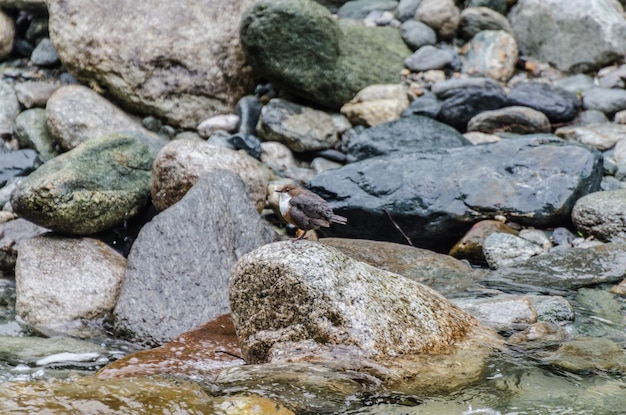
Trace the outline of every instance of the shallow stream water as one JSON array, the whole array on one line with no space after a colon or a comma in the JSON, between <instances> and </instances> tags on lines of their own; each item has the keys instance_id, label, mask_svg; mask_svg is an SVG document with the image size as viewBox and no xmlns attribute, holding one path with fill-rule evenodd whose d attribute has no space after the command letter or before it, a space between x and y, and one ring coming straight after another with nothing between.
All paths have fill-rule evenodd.
<instances>
[{"instance_id":1,"label":"shallow stream water","mask_svg":"<svg viewBox=\"0 0 626 415\"><path fill-rule=\"evenodd\" d=\"M276 402L297 403L298 413L397 414L421 415L502 414L514 415L561 414L626 414L626 365L613 373L599 370L569 371L551 365L545 357L556 350L559 344L547 342L542 344L525 343L512 346L491 356L480 381L449 394L424 396L419 390L410 394L387 391L383 393L360 394L344 398L329 392L328 388L301 388L288 381L259 385L257 380L243 381L231 389L198 383L192 387L180 380L170 394L158 397L173 404L168 410L181 414L212 413L233 413L216 409L212 404L188 403L203 390L208 396L252 394L267 397ZM104 337L80 340L68 346L51 341L44 345L41 337L17 324L13 308L14 288L11 279L0 279L0 393L2 409L13 408L10 413L38 414L85 413L117 413L138 414L167 413L150 403L157 397L134 391L122 381L120 386L107 386L106 399L95 393L93 383L78 381L91 378L98 368L137 349L127 343ZM580 290L568 298L576 310L576 320L564 326L571 337L597 337L610 339L626 350L626 299L609 294L606 287ZM7 344L17 338L23 339L19 350L8 350ZM191 399L186 392L197 387ZM57 387L71 383L71 389ZM150 387L142 386L144 393ZM72 349L63 352L62 347Z\"/></svg>"}]
</instances>

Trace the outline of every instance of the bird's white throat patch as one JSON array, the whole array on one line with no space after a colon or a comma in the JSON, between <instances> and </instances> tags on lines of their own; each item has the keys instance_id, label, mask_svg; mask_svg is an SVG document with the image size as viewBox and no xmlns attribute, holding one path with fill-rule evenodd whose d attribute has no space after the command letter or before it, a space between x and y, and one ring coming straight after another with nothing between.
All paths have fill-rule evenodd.
<instances>
[{"instance_id":1,"label":"bird's white throat patch","mask_svg":"<svg viewBox=\"0 0 626 415\"><path fill-rule=\"evenodd\" d=\"M279 204L279 208L280 212L283 216L289 211L290 207L289 202L291 198L287 193L280 193Z\"/></svg>"}]
</instances>

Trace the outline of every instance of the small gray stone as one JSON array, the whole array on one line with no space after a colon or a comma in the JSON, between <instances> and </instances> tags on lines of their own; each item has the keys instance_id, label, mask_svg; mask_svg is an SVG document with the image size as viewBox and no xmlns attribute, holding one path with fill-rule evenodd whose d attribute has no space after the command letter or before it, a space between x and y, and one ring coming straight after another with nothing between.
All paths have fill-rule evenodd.
<instances>
[{"instance_id":1,"label":"small gray stone","mask_svg":"<svg viewBox=\"0 0 626 415\"><path fill-rule=\"evenodd\" d=\"M605 283L622 281L626 270L626 244L620 243L609 243L585 248L553 249L544 254L533 257L524 262L492 271L486 276L484 283L493 288L513 290L520 292L535 292L549 293L560 290L570 290Z\"/></svg>"},{"instance_id":2,"label":"small gray stone","mask_svg":"<svg viewBox=\"0 0 626 415\"><path fill-rule=\"evenodd\" d=\"M424 46L436 44L437 40L436 32L429 26L422 22L411 19L406 21L400 26L400 30L402 37L405 42L412 50L416 50Z\"/></svg>"},{"instance_id":3,"label":"small gray stone","mask_svg":"<svg viewBox=\"0 0 626 415\"><path fill-rule=\"evenodd\" d=\"M39 81L35 82L23 82L15 84L15 89L19 102L27 108L38 107L45 107L50 96L60 87L59 83L52 81Z\"/></svg>"},{"instance_id":4,"label":"small gray stone","mask_svg":"<svg viewBox=\"0 0 626 415\"><path fill-rule=\"evenodd\" d=\"M571 303L565 298L561 296L541 295L526 295L537 311L539 321L559 322L566 321L574 321L575 317L575 310Z\"/></svg>"},{"instance_id":5,"label":"small gray stone","mask_svg":"<svg viewBox=\"0 0 626 415\"><path fill-rule=\"evenodd\" d=\"M568 126L559 128L555 132L556 135L568 141L581 143L587 145L592 146L601 151L612 148L620 141L626 139L626 125L611 123L602 123L600 124L592 124L581 126Z\"/></svg>"},{"instance_id":6,"label":"small gray stone","mask_svg":"<svg viewBox=\"0 0 626 415\"><path fill-rule=\"evenodd\" d=\"M460 18L460 11L453 0L422 0L416 10L415 19L423 22L435 30L441 38L448 38L454 35L458 26Z\"/></svg>"},{"instance_id":7,"label":"small gray stone","mask_svg":"<svg viewBox=\"0 0 626 415\"><path fill-rule=\"evenodd\" d=\"M458 299L452 300L454 304L458 306L478 319L481 323L493 328L501 330L511 329L511 326L515 324L531 324L537 322L537 311L531 302L526 296L512 295L502 295L484 299L485 298L474 299Z\"/></svg>"},{"instance_id":8,"label":"small gray stone","mask_svg":"<svg viewBox=\"0 0 626 415\"><path fill-rule=\"evenodd\" d=\"M586 74L576 74L555 81L555 85L566 90L575 94L580 94L585 91L595 86L594 79L590 76Z\"/></svg>"},{"instance_id":9,"label":"small gray stone","mask_svg":"<svg viewBox=\"0 0 626 415\"><path fill-rule=\"evenodd\" d=\"M43 38L39 43L32 52L31 57L31 63L34 65L47 67L51 66L55 66L60 64L60 59L58 54L54 46L49 38Z\"/></svg>"},{"instance_id":10,"label":"small gray stone","mask_svg":"<svg viewBox=\"0 0 626 415\"><path fill-rule=\"evenodd\" d=\"M592 110L597 110L609 115L611 115L619 111L626 109L626 90L622 89L602 88L596 87L586 90L583 94L583 105L585 109Z\"/></svg>"},{"instance_id":11,"label":"small gray stone","mask_svg":"<svg viewBox=\"0 0 626 415\"><path fill-rule=\"evenodd\" d=\"M532 257L543 253L544 251L541 246L517 236L503 233L493 233L484 240L483 251L488 264L491 269L496 269L523 262Z\"/></svg>"},{"instance_id":12,"label":"small gray stone","mask_svg":"<svg viewBox=\"0 0 626 415\"><path fill-rule=\"evenodd\" d=\"M454 61L454 55L451 50L441 49L431 45L427 45L420 48L413 54L405 59L404 64L410 70L414 72L420 72L435 69L440 69L444 68Z\"/></svg>"},{"instance_id":13,"label":"small gray stone","mask_svg":"<svg viewBox=\"0 0 626 415\"><path fill-rule=\"evenodd\" d=\"M335 146L339 141L340 133L350 128L350 123L345 117L339 114L332 114L306 107L280 99L273 99L263 107L257 130L260 138L269 141L279 141L295 152L300 152L327 149Z\"/></svg>"},{"instance_id":14,"label":"small gray stone","mask_svg":"<svg viewBox=\"0 0 626 415\"><path fill-rule=\"evenodd\" d=\"M7 138L13 134L15 126L15 120L20 111L20 105L13 87L4 81L0 81L0 137Z\"/></svg>"},{"instance_id":15,"label":"small gray stone","mask_svg":"<svg viewBox=\"0 0 626 415\"><path fill-rule=\"evenodd\" d=\"M587 0L572 0L565 2L558 0L519 0L511 10L508 17L520 48L529 56L554 65L560 70L567 72L583 72L598 68L624 55L626 44L622 41L626 35L626 21L623 16L623 9L618 2L611 0L598 0L591 2Z\"/></svg>"},{"instance_id":16,"label":"small gray stone","mask_svg":"<svg viewBox=\"0 0 626 415\"><path fill-rule=\"evenodd\" d=\"M518 236L531 242L539 246L544 250L548 250L553 246L549 238L544 231L537 229L526 228L528 229L523 229L519 232Z\"/></svg>"},{"instance_id":17,"label":"small gray stone","mask_svg":"<svg viewBox=\"0 0 626 415\"><path fill-rule=\"evenodd\" d=\"M587 235L591 235L603 241L617 241L626 242L626 189L619 190L596 192L587 195L579 199L576 203L572 211L572 220L577 228Z\"/></svg>"},{"instance_id":18,"label":"small gray stone","mask_svg":"<svg viewBox=\"0 0 626 415\"><path fill-rule=\"evenodd\" d=\"M361 20L366 18L372 11L390 11L395 10L398 5L398 1L392 0L352 0L354 1L349 1L339 8L337 12L337 17L344 19L348 19Z\"/></svg>"},{"instance_id":19,"label":"small gray stone","mask_svg":"<svg viewBox=\"0 0 626 415\"><path fill-rule=\"evenodd\" d=\"M34 108L20 113L16 119L15 135L21 148L31 148L37 151L44 160L48 160L56 157L59 153L53 139L48 130L46 113L44 109L38 108Z\"/></svg>"}]
</instances>

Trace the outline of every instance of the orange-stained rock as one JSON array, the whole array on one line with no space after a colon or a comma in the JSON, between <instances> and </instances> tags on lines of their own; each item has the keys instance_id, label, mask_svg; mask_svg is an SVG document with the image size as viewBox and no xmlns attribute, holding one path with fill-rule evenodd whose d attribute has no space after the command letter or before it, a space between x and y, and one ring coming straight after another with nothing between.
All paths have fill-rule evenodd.
<instances>
[{"instance_id":1,"label":"orange-stained rock","mask_svg":"<svg viewBox=\"0 0 626 415\"><path fill-rule=\"evenodd\" d=\"M458 241L448 254L458 259L466 259L473 263L481 264L486 262L482 249L485 239L490 235L497 232L518 235L518 231L497 220L485 220L475 223L470 230Z\"/></svg>"},{"instance_id":2,"label":"orange-stained rock","mask_svg":"<svg viewBox=\"0 0 626 415\"><path fill-rule=\"evenodd\" d=\"M238 358L241 354L231 317L227 314L219 317L194 330L185 333L176 339L157 348L136 352L114 362L101 369L95 376L101 378L132 377L162 375L171 375L179 377L212 378L222 369L226 367L236 366L245 363L242 359Z\"/></svg>"}]
</instances>

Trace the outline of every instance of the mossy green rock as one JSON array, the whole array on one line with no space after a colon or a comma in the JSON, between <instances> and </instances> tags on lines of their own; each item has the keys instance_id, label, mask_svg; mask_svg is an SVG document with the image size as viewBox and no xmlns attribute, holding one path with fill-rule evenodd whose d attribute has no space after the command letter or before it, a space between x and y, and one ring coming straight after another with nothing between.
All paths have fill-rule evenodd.
<instances>
[{"instance_id":1,"label":"mossy green rock","mask_svg":"<svg viewBox=\"0 0 626 415\"><path fill-rule=\"evenodd\" d=\"M335 20L327 9L310 0L262 0L244 14L241 25L241 38L247 61L259 75L271 81L279 88L327 108L338 108L353 97L358 91L371 84L399 83L404 59L412 53L403 42L398 31L391 28L369 28L348 20Z\"/></svg>"},{"instance_id":2,"label":"mossy green rock","mask_svg":"<svg viewBox=\"0 0 626 415\"><path fill-rule=\"evenodd\" d=\"M87 235L115 227L136 214L148 202L150 195L150 177L153 158L153 152L139 137L132 134L117 134L91 140L80 145L70 151L50 160L24 179L12 194L11 203L14 210L19 216L39 225L61 233L76 235Z\"/></svg>"}]
</instances>

